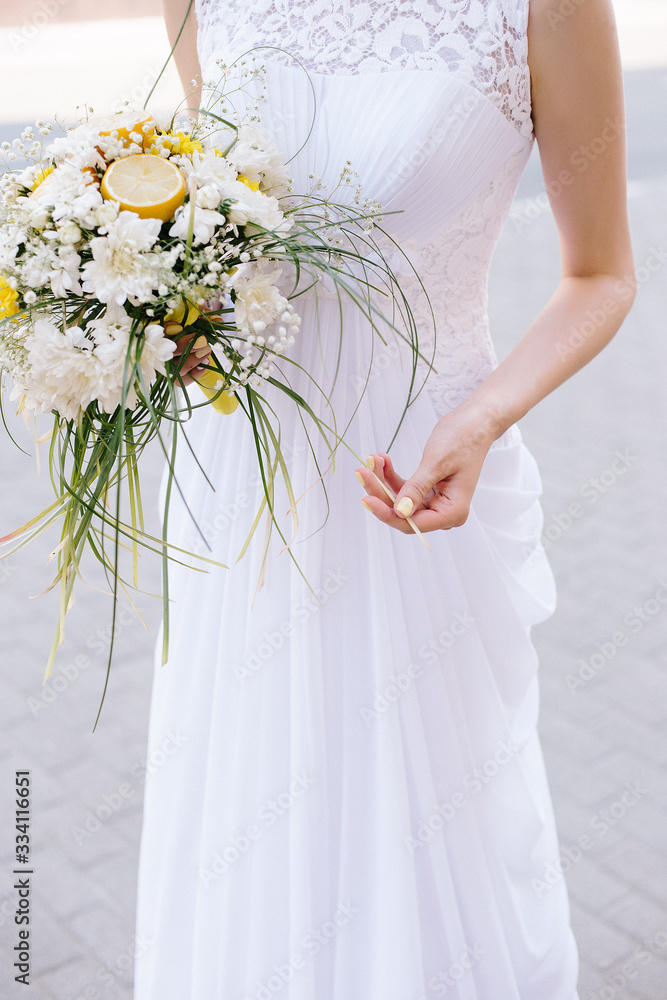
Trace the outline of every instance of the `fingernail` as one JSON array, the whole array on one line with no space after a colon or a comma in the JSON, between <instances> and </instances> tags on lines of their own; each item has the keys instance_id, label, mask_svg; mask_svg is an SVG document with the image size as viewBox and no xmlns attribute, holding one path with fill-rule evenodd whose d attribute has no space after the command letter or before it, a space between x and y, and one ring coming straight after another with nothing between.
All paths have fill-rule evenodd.
<instances>
[{"instance_id":1,"label":"fingernail","mask_svg":"<svg viewBox=\"0 0 667 1000\"><path fill-rule=\"evenodd\" d=\"M202 358L210 354L210 348L206 347L207 348L201 348L193 351L195 357Z\"/></svg>"},{"instance_id":2,"label":"fingernail","mask_svg":"<svg viewBox=\"0 0 667 1000\"><path fill-rule=\"evenodd\" d=\"M173 322L166 322L164 326L164 331L167 336L173 336L177 334L182 332L183 328L180 324Z\"/></svg>"},{"instance_id":3,"label":"fingernail","mask_svg":"<svg viewBox=\"0 0 667 1000\"><path fill-rule=\"evenodd\" d=\"M360 470L355 470L355 474L362 485L365 486L365 483L363 477L359 471Z\"/></svg>"},{"instance_id":4,"label":"fingernail","mask_svg":"<svg viewBox=\"0 0 667 1000\"><path fill-rule=\"evenodd\" d=\"M366 464L370 469L374 469L375 463L373 455L367 455L366 458Z\"/></svg>"},{"instance_id":5,"label":"fingernail","mask_svg":"<svg viewBox=\"0 0 667 1000\"><path fill-rule=\"evenodd\" d=\"M412 513L414 505L412 499L407 496L403 496L396 506L396 511L405 516L410 516Z\"/></svg>"},{"instance_id":6,"label":"fingernail","mask_svg":"<svg viewBox=\"0 0 667 1000\"><path fill-rule=\"evenodd\" d=\"M206 337L202 333L197 339L194 343L192 349L195 353L205 347L208 349L208 342Z\"/></svg>"},{"instance_id":7,"label":"fingernail","mask_svg":"<svg viewBox=\"0 0 667 1000\"><path fill-rule=\"evenodd\" d=\"M370 507L366 501L365 498L361 498L361 502L364 507L368 510L372 512L371 508Z\"/></svg>"}]
</instances>

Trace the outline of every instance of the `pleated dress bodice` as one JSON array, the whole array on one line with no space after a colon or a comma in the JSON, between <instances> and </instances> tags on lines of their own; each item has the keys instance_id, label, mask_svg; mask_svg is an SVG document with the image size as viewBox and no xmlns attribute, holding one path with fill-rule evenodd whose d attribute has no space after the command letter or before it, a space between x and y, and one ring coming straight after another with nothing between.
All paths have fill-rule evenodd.
<instances>
[{"instance_id":1,"label":"pleated dress bodice","mask_svg":"<svg viewBox=\"0 0 667 1000\"><path fill-rule=\"evenodd\" d=\"M358 175L365 196L383 206L385 228L401 250L391 260L417 320L424 355L433 360L433 369L421 369L437 415L444 414L469 394L497 364L487 320L487 278L492 255L533 144L527 42L528 0L413 0L358 2L351 0L303 0L289 3L264 0L198 0L199 53L204 81L215 87L222 69L251 52L265 65L266 97L261 113L279 148L290 158L295 193L306 191L311 177L319 177L331 191L348 160ZM314 120L317 140L303 143Z\"/></svg>"}]
</instances>

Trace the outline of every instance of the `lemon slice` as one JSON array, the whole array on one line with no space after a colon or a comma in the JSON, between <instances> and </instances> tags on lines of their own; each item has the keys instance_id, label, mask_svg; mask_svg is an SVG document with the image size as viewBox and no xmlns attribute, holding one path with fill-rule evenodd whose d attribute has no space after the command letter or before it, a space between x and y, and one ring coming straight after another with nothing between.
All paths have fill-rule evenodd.
<instances>
[{"instance_id":1,"label":"lemon slice","mask_svg":"<svg viewBox=\"0 0 667 1000\"><path fill-rule=\"evenodd\" d=\"M103 198L120 202L121 209L134 212L142 218L156 218L165 222L173 218L176 209L183 204L186 188L185 179L176 165L164 159L148 154L135 154L115 161L109 167L101 180L101 191Z\"/></svg>"},{"instance_id":2,"label":"lemon slice","mask_svg":"<svg viewBox=\"0 0 667 1000\"><path fill-rule=\"evenodd\" d=\"M155 134L156 123L150 114L144 111L135 111L129 110L110 116L96 116L87 120L86 125L92 125L101 136L110 136L112 132L117 132L119 140L126 144L130 144L130 133L135 132L143 136L151 136ZM144 125L150 126L144 132Z\"/></svg>"}]
</instances>

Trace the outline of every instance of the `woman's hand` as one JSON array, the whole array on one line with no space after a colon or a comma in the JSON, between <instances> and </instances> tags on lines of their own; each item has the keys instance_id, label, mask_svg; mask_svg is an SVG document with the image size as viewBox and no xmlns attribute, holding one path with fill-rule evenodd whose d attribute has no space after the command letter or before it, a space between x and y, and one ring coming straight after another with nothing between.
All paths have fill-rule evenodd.
<instances>
[{"instance_id":1,"label":"woman's hand","mask_svg":"<svg viewBox=\"0 0 667 1000\"><path fill-rule=\"evenodd\" d=\"M486 455L495 437L489 422L471 418L464 409L458 408L440 419L426 442L420 464L410 479L403 479L396 471L388 454L382 453L367 456L367 465L354 471L368 494L360 499L378 519L404 533L415 533L406 519L410 515L419 530L424 532L461 526L467 520L472 499ZM397 497L392 500L377 480L384 482Z\"/></svg>"},{"instance_id":2,"label":"woman's hand","mask_svg":"<svg viewBox=\"0 0 667 1000\"><path fill-rule=\"evenodd\" d=\"M180 368L180 375L184 385L189 385L204 373L211 352L211 348L205 336L184 332L176 337L175 332L169 333L169 324L164 330L176 343L176 348L173 357L177 358L183 354L187 354Z\"/></svg>"}]
</instances>

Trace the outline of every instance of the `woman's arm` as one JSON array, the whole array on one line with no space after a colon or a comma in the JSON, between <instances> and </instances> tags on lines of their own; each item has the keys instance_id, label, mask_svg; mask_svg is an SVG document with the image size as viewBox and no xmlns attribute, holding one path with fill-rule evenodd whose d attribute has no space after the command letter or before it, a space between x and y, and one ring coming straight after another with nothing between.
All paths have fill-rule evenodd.
<instances>
[{"instance_id":1,"label":"woman's arm","mask_svg":"<svg viewBox=\"0 0 667 1000\"><path fill-rule=\"evenodd\" d=\"M615 335L633 303L636 286L626 207L625 124L621 66L611 0L585 0L564 17L560 0L531 0L528 35L534 124L546 186L560 238L563 277L553 297L506 359L462 404L439 420L426 444L420 465L408 481L397 475L387 454L375 455L375 471L398 495L392 503L367 468L357 471L369 495L362 498L368 509L388 524L410 534L413 530L404 518L414 510L414 521L422 531L463 525L490 444L537 403L590 361Z\"/></svg>"},{"instance_id":2,"label":"woman's arm","mask_svg":"<svg viewBox=\"0 0 667 1000\"><path fill-rule=\"evenodd\" d=\"M201 72L197 51L197 23L195 13L194 0L163 0L163 12L169 40L172 47L176 44L174 51L174 57L187 99L187 107L194 112L199 108L201 96ZM203 336L199 337L193 345L192 336L185 331L176 341L175 358L187 350L188 356L183 363L180 372L184 384L189 384L204 372L211 350Z\"/></svg>"},{"instance_id":3,"label":"woman's arm","mask_svg":"<svg viewBox=\"0 0 667 1000\"><path fill-rule=\"evenodd\" d=\"M180 36L174 52L174 59L186 94L188 108L195 109L199 107L201 92L201 70L199 64L197 50L197 25L194 0L163 0L163 12L168 35L171 46L175 44L180 31ZM194 87L192 80L196 81Z\"/></svg>"}]
</instances>

